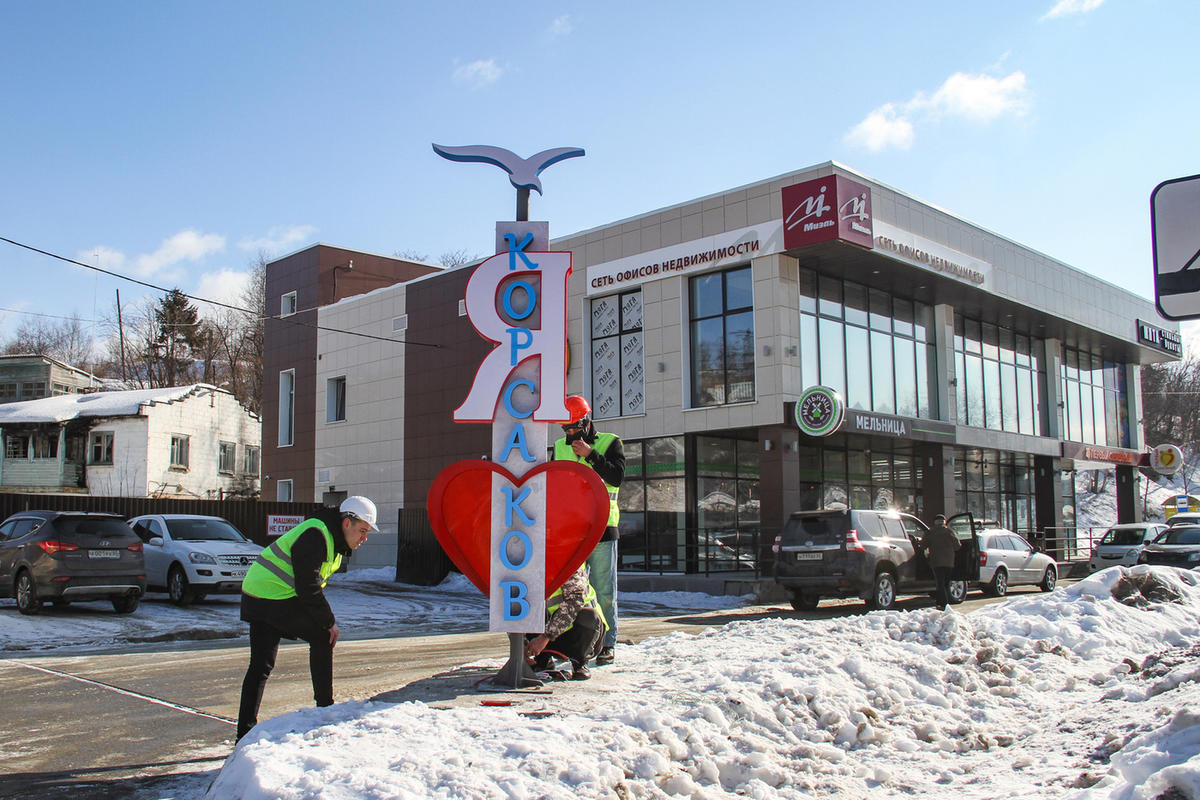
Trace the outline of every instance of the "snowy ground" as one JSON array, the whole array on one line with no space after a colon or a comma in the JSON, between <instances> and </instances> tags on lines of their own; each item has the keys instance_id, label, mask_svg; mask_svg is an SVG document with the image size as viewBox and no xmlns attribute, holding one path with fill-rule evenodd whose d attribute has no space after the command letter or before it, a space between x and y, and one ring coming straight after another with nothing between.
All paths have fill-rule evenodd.
<instances>
[{"instance_id":1,"label":"snowy ground","mask_svg":"<svg viewBox=\"0 0 1200 800\"><path fill-rule=\"evenodd\" d=\"M180 609L170 603L165 594L150 593L132 615L116 615L108 602L79 603L63 608L47 604L37 616L20 615L13 600L0 600L0 657L26 654L30 652L60 654L111 649L125 652L143 647L163 647L163 643L246 638L249 626L239 618L239 595L214 595L195 605ZM487 631L487 608L479 591L465 578L455 572L436 588L394 583L392 568L358 570L332 576L325 593L339 618L353 623L345 625L347 639ZM696 592L622 593L618 596L622 616L660 615L740 607L753 599L748 597L713 596Z\"/></svg>"},{"instance_id":2,"label":"snowy ground","mask_svg":"<svg viewBox=\"0 0 1200 800\"><path fill-rule=\"evenodd\" d=\"M589 682L559 684L551 696L521 695L512 707L483 707L475 696L444 709L423 703L355 702L291 713L263 723L231 754L207 798L369 798L424 797L510 798L825 797L1045 798L1163 800L1200 797L1200 574L1165 568L1112 568L1046 595L1017 597L969 615L931 610L876 613L834 620L776 619L737 623L696 635L676 634L623 648L617 666L597 669Z\"/></svg>"}]
</instances>

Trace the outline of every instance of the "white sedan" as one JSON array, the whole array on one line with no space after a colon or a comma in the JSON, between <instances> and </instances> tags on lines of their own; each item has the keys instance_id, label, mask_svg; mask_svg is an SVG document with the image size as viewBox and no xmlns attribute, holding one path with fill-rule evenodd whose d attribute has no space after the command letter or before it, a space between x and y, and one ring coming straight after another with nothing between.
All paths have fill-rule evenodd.
<instances>
[{"instance_id":1,"label":"white sedan","mask_svg":"<svg viewBox=\"0 0 1200 800\"><path fill-rule=\"evenodd\" d=\"M1002 528L990 528L980 532L980 572L979 581L985 592L997 596L1005 596L1010 585L1039 585L1043 591L1052 591L1057 583L1058 567L1053 558L1037 551L1021 536Z\"/></svg>"},{"instance_id":2,"label":"white sedan","mask_svg":"<svg viewBox=\"0 0 1200 800\"><path fill-rule=\"evenodd\" d=\"M247 570L257 558L263 548L248 539L228 521L221 517L178 514L157 514L136 517L129 520L129 524L142 540L148 590L166 591L176 605L186 605L212 593L238 593Z\"/></svg>"}]
</instances>

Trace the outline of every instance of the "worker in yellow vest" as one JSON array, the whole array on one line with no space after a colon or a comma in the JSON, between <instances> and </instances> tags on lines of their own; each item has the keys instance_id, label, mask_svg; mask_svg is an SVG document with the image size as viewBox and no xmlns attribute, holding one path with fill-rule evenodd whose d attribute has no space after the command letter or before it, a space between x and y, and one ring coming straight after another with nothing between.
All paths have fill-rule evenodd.
<instances>
[{"instance_id":1,"label":"worker in yellow vest","mask_svg":"<svg viewBox=\"0 0 1200 800\"><path fill-rule=\"evenodd\" d=\"M570 415L562 426L565 435L554 443L554 460L572 460L590 465L603 481L609 493L609 510L604 533L587 562L591 585L595 588L600 609L608 626L596 664L601 665L610 664L614 661L618 622L617 585L617 556L619 512L618 493L625 471L625 458L621 439L612 433L598 433L590 417L591 409L586 399L578 395L565 397L565 405Z\"/></svg>"},{"instance_id":2,"label":"worker in yellow vest","mask_svg":"<svg viewBox=\"0 0 1200 800\"><path fill-rule=\"evenodd\" d=\"M344 500L338 508L323 509L282 535L264 550L248 570L242 585L241 618L250 623L250 661L242 686L237 732L239 740L255 726L264 688L274 666L280 638L301 639L309 643L309 664L315 702L318 707L332 705L332 652L339 636L339 629L323 590L330 576L340 567L342 560L365 542L369 533L377 530L375 504L365 497L353 496Z\"/></svg>"},{"instance_id":3,"label":"worker in yellow vest","mask_svg":"<svg viewBox=\"0 0 1200 800\"><path fill-rule=\"evenodd\" d=\"M583 564L547 599L545 631L540 634L527 634L525 653L536 671L544 670L549 664L551 655L556 654L570 661L572 665L571 680L586 680L591 677L587 662L598 655L602 645L606 624L597 602L597 593L589 583L587 569Z\"/></svg>"}]
</instances>

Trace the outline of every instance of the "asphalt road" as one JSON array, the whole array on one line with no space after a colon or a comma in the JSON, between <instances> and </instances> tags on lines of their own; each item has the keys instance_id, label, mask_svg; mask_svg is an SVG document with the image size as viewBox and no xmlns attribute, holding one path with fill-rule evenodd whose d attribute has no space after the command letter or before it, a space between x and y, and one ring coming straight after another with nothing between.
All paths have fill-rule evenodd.
<instances>
[{"instance_id":1,"label":"asphalt road","mask_svg":"<svg viewBox=\"0 0 1200 800\"><path fill-rule=\"evenodd\" d=\"M114 654L39 657L29 654L0 661L0 798L160 797L181 784L203 788L233 749L234 721L249 650L243 641L232 647L229 643ZM335 700L420 698L450 704L473 692L471 686L481 672L465 673L455 667L482 659L507 657L508 641L504 634L474 633L437 636L340 641L335 651ZM684 616L621 618L621 640L635 642L656 635L766 617L825 618L866 613L861 601L826 601L814 612L795 612L789 606L770 605ZM260 720L313 705L305 644L284 644L265 694ZM966 613L996 600L973 593L957 610ZM898 609L928 608L932 603L927 596L900 599ZM1038 590L1024 587L1012 591L1014 595Z\"/></svg>"}]
</instances>

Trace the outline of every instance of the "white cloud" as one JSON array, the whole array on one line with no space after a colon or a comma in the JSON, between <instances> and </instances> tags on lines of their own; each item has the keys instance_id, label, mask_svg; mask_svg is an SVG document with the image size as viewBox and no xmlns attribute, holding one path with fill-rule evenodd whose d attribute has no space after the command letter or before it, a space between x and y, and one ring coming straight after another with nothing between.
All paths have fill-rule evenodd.
<instances>
[{"instance_id":1,"label":"white cloud","mask_svg":"<svg viewBox=\"0 0 1200 800\"><path fill-rule=\"evenodd\" d=\"M269 229L265 235L257 238L246 237L237 244L240 249L252 252L264 251L270 254L274 254L286 251L291 246L307 240L316 232L317 228L310 225L296 225L292 226L276 226Z\"/></svg>"},{"instance_id":2,"label":"white cloud","mask_svg":"<svg viewBox=\"0 0 1200 800\"><path fill-rule=\"evenodd\" d=\"M503 69L497 65L493 59L478 60L457 67L452 76L455 83L474 89L480 88L496 82L503 73Z\"/></svg>"},{"instance_id":3,"label":"white cloud","mask_svg":"<svg viewBox=\"0 0 1200 800\"><path fill-rule=\"evenodd\" d=\"M185 261L198 261L211 253L223 250L225 246L225 238L217 234L203 234L197 231L188 229L180 232L166 239L155 252L138 256L135 262L135 271L139 276L148 277L166 268Z\"/></svg>"},{"instance_id":4,"label":"white cloud","mask_svg":"<svg viewBox=\"0 0 1200 800\"><path fill-rule=\"evenodd\" d=\"M1028 110L1029 102L1025 73L1016 71L999 78L984 74L954 73L931 95L920 91L910 100L900 104L888 103L874 110L844 136L845 143L875 152L888 148L909 149L915 137L915 123L932 122L947 117L963 118L976 123L989 123L1004 116L1020 116Z\"/></svg>"},{"instance_id":5,"label":"white cloud","mask_svg":"<svg viewBox=\"0 0 1200 800\"><path fill-rule=\"evenodd\" d=\"M895 108L892 104L887 104L872 112L861 122L844 136L847 143L875 152L891 147L906 149L910 148L913 138L913 126L909 120L898 117Z\"/></svg>"},{"instance_id":6,"label":"white cloud","mask_svg":"<svg viewBox=\"0 0 1200 800\"><path fill-rule=\"evenodd\" d=\"M1059 0L1040 20L1051 19L1070 15L1087 13L1096 9L1105 1L1103 0Z\"/></svg>"},{"instance_id":7,"label":"white cloud","mask_svg":"<svg viewBox=\"0 0 1200 800\"><path fill-rule=\"evenodd\" d=\"M562 15L553 20L550 27L550 34L555 37L568 35L573 31L573 27L571 23L568 15Z\"/></svg>"},{"instance_id":8,"label":"white cloud","mask_svg":"<svg viewBox=\"0 0 1200 800\"><path fill-rule=\"evenodd\" d=\"M216 272L203 273L198 279L193 290L188 293L197 297L236 306L241 306L241 298L250 278L249 272L239 272L228 269L223 269Z\"/></svg>"}]
</instances>

